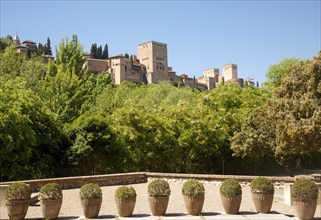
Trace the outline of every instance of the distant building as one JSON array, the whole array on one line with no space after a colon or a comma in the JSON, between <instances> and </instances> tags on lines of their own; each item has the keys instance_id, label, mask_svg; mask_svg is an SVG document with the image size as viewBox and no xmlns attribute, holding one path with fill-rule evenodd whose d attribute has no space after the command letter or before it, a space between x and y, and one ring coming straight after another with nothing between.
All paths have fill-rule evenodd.
<instances>
[{"instance_id":1,"label":"distant building","mask_svg":"<svg viewBox=\"0 0 321 220\"><path fill-rule=\"evenodd\" d=\"M22 45L26 46L30 52L37 52L37 47L36 43L30 40L26 40L24 41L23 41Z\"/></svg>"},{"instance_id":2,"label":"distant building","mask_svg":"<svg viewBox=\"0 0 321 220\"><path fill-rule=\"evenodd\" d=\"M13 40L13 43L16 45L18 52L29 55L32 53L36 53L37 51L37 47L36 43L30 40L26 40L21 43L20 39L17 34L16 34Z\"/></svg>"},{"instance_id":3,"label":"distant building","mask_svg":"<svg viewBox=\"0 0 321 220\"><path fill-rule=\"evenodd\" d=\"M180 84L185 85L202 90L210 89L214 88L219 81L218 73L218 69L212 69L204 72L203 76L197 79L188 77L188 75L184 74L178 76L174 70L170 67L168 65L167 44L154 41L150 41L139 45L138 46L138 56L133 56L132 60L125 57L122 54L111 57L105 60L92 59L87 57L84 67L87 70L95 72L106 71L110 71L112 80L115 84L119 84L124 81L128 81L138 83L157 83L161 81L169 81L176 85Z\"/></svg>"},{"instance_id":4,"label":"distant building","mask_svg":"<svg viewBox=\"0 0 321 220\"><path fill-rule=\"evenodd\" d=\"M107 71L111 73L111 79L113 83L120 84L124 81L128 81L136 83L157 83L163 81L169 81L176 85L180 84L185 85L202 90L211 89L216 87L225 82L227 83L231 82L242 86L250 83L238 77L237 64L225 64L222 69L223 73L219 75L219 69L215 68L209 69L204 71L202 76L197 78L191 78L186 74L177 75L173 68L168 66L168 61L167 44L154 41L150 41L138 45L137 50L138 51L137 56L126 57L122 54L117 55L104 59L95 59L91 58L89 53L83 53L86 60L83 66L85 70L97 73L104 71ZM36 43L30 40L26 40L21 43L21 42L17 34L12 41L16 46L18 51L24 54L28 54L37 52L37 47ZM43 55L44 61L54 60L54 56Z\"/></svg>"},{"instance_id":5,"label":"distant building","mask_svg":"<svg viewBox=\"0 0 321 220\"><path fill-rule=\"evenodd\" d=\"M140 63L136 57L135 55L132 60L121 55L117 55L108 58L108 70L111 74L112 81L116 84L119 84L124 81L128 81L136 83L148 83L146 77L146 70L144 65L140 64Z\"/></svg>"},{"instance_id":6,"label":"distant building","mask_svg":"<svg viewBox=\"0 0 321 220\"><path fill-rule=\"evenodd\" d=\"M209 69L204 71L202 76L197 78L191 78L186 74L177 75L173 68L168 66L168 61L167 44L154 41L150 41L138 45L137 50L138 51L137 56L126 57L122 54L117 55L104 59L95 59L91 58L89 53L83 53L86 60L83 66L83 69L96 73L104 71L110 72L112 82L116 84L120 84L124 81L128 81L136 83L157 83L163 81L169 81L176 85L185 85L202 90L211 89L216 87L224 82L232 82L243 86L244 80L238 77L237 64L227 64L223 65L223 74L219 75L219 69L215 68ZM26 40L21 43L21 42L17 34L12 41L16 46L19 52L24 54L28 54L37 52L37 47L36 43L30 40ZM54 57L47 55L43 55L44 61L54 60Z\"/></svg>"},{"instance_id":7,"label":"distant building","mask_svg":"<svg viewBox=\"0 0 321 220\"><path fill-rule=\"evenodd\" d=\"M156 83L160 81L168 81L169 79L168 67L167 50L167 45L163 43L152 41L138 45L138 58L143 65L145 65L147 73L147 79L148 83Z\"/></svg>"}]
</instances>

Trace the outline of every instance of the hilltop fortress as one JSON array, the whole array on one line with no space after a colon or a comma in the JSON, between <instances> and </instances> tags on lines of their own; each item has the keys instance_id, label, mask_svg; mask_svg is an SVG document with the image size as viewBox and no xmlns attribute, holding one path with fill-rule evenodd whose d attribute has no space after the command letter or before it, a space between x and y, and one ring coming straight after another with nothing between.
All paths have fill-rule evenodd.
<instances>
[{"instance_id":1,"label":"hilltop fortress","mask_svg":"<svg viewBox=\"0 0 321 220\"><path fill-rule=\"evenodd\" d=\"M237 64L229 64L223 65L223 74L219 75L219 69L214 68L203 71L203 76L196 78L191 78L184 74L178 76L168 64L167 48L167 44L154 41L150 41L139 45L138 46L138 51L137 56L133 56L130 58L123 56L122 54L110 57L105 60L97 59L93 59L87 56L84 68L89 71L98 73L104 71L110 72L113 83L118 84L124 81L128 81L136 83L157 83L161 81L169 81L176 85L180 84L203 90L215 88L215 87L224 82L233 82L243 86L243 79L238 78Z\"/></svg>"},{"instance_id":2,"label":"hilltop fortress","mask_svg":"<svg viewBox=\"0 0 321 220\"><path fill-rule=\"evenodd\" d=\"M120 84L124 81L149 84L150 83L157 83L161 81L169 81L175 85L185 85L202 90L212 89L224 82L233 82L243 86L244 81L242 78L238 78L237 64L223 64L222 75L219 74L219 69L215 68L209 69L204 71L202 76L197 78L190 78L187 74L177 75L173 68L168 66L167 44L154 41L150 41L138 45L137 51L138 51L137 55L129 57L122 54L113 56L106 59L94 59L85 54L86 60L83 66L85 70L96 73L107 71L111 73L111 79L114 84ZM13 43L17 45L17 50L21 53L27 54L30 53L35 53L37 49L36 43L30 40L25 41L21 44L18 36L16 35L13 40ZM54 57L46 55L43 56L46 62L54 59Z\"/></svg>"}]
</instances>

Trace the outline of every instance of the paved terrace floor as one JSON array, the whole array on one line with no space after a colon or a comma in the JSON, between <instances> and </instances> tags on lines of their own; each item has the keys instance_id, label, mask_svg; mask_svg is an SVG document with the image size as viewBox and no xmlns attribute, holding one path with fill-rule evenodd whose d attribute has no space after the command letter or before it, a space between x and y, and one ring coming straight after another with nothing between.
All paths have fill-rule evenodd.
<instances>
[{"instance_id":1,"label":"paved terrace floor","mask_svg":"<svg viewBox=\"0 0 321 220\"><path fill-rule=\"evenodd\" d=\"M281 186L275 188L275 195L271 213L267 214L257 214L251 197L250 186L241 184L243 193L242 197L242 201L239 214L235 215L229 215L225 214L219 195L219 183L215 181L203 181L206 192L203 210L200 216L187 216L181 192L181 188L183 184L183 181L170 179L169 182L172 191L166 215L162 217L155 217L151 216L148 204L147 183L131 185L135 188L137 195L137 199L135 209L132 217L128 217L126 218L117 216L117 210L114 201L114 192L120 186L110 186L102 187L103 195L103 201L99 216L97 219L126 219L130 220L139 219L166 219L170 220L177 219L181 220L212 219L257 219L261 220L276 219L283 220L292 219L297 219L294 215L292 208L284 203L283 187ZM79 189L63 190L63 202L59 217L59 219L65 220L78 219L84 219L80 203L79 194ZM42 219L41 208L39 202L29 207L26 219ZM6 208L1 203L0 215L0 219L8 219ZM321 209L318 205L315 216L315 219L321 219Z\"/></svg>"}]
</instances>

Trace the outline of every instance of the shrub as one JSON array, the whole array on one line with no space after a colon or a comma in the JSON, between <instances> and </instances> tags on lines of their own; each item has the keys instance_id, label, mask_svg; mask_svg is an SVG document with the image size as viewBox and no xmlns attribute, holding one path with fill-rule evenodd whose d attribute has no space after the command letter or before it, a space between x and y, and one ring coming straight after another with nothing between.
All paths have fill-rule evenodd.
<instances>
[{"instance_id":1,"label":"shrub","mask_svg":"<svg viewBox=\"0 0 321 220\"><path fill-rule=\"evenodd\" d=\"M100 186L97 184L92 183L88 183L84 185L83 185L80 190L80 197L83 201L83 199L88 199L101 198L102 196L102 192Z\"/></svg>"},{"instance_id":2,"label":"shrub","mask_svg":"<svg viewBox=\"0 0 321 220\"><path fill-rule=\"evenodd\" d=\"M118 188L115 192L115 197L120 199L122 198L126 199L127 198L137 197L135 196L137 195L135 189L132 187L122 186Z\"/></svg>"},{"instance_id":3,"label":"shrub","mask_svg":"<svg viewBox=\"0 0 321 220\"><path fill-rule=\"evenodd\" d=\"M164 180L158 179L156 179L149 183L148 188L148 194L153 197L164 197L169 196L171 192L168 182Z\"/></svg>"},{"instance_id":4,"label":"shrub","mask_svg":"<svg viewBox=\"0 0 321 220\"><path fill-rule=\"evenodd\" d=\"M251 191L252 193L261 194L274 194L274 188L273 183L270 179L263 177L258 177L253 180L252 179L251 186Z\"/></svg>"},{"instance_id":5,"label":"shrub","mask_svg":"<svg viewBox=\"0 0 321 220\"><path fill-rule=\"evenodd\" d=\"M203 185L203 184L196 180L187 180L183 185L182 190L182 194L185 196L203 196L205 193L205 189Z\"/></svg>"},{"instance_id":6,"label":"shrub","mask_svg":"<svg viewBox=\"0 0 321 220\"><path fill-rule=\"evenodd\" d=\"M40 200L49 199L61 199L62 197L62 190L60 185L56 183L48 183L41 187L38 197Z\"/></svg>"},{"instance_id":7,"label":"shrub","mask_svg":"<svg viewBox=\"0 0 321 220\"><path fill-rule=\"evenodd\" d=\"M241 186L237 180L233 179L227 179L223 181L220 187L220 193L225 196L233 196L240 195L242 194L242 190Z\"/></svg>"},{"instance_id":8,"label":"shrub","mask_svg":"<svg viewBox=\"0 0 321 220\"><path fill-rule=\"evenodd\" d=\"M315 183L311 180L307 179L296 179L294 183L291 188L291 197L297 199L306 200L317 199L318 197L318 188Z\"/></svg>"},{"instance_id":9,"label":"shrub","mask_svg":"<svg viewBox=\"0 0 321 220\"><path fill-rule=\"evenodd\" d=\"M12 183L6 190L5 195L6 193L6 199L9 200L28 200L31 198L31 194L32 192L31 187L27 184L19 182L15 182L17 183Z\"/></svg>"}]
</instances>

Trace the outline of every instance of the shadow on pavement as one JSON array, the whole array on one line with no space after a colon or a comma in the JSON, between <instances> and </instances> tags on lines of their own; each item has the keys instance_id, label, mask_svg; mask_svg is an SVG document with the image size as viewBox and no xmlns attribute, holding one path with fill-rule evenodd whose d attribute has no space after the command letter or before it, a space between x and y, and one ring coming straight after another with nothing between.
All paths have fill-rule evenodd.
<instances>
[{"instance_id":1,"label":"shadow on pavement","mask_svg":"<svg viewBox=\"0 0 321 220\"><path fill-rule=\"evenodd\" d=\"M114 215L100 215L95 219L108 219L110 218L113 219L117 217Z\"/></svg>"},{"instance_id":2,"label":"shadow on pavement","mask_svg":"<svg viewBox=\"0 0 321 220\"><path fill-rule=\"evenodd\" d=\"M80 217L78 216L67 216L63 217L59 217L56 219L61 220L72 220L77 219ZM25 218L25 220L42 220L45 218Z\"/></svg>"},{"instance_id":3,"label":"shadow on pavement","mask_svg":"<svg viewBox=\"0 0 321 220\"><path fill-rule=\"evenodd\" d=\"M212 216L221 215L221 213L213 212L203 212L202 211L201 216Z\"/></svg>"},{"instance_id":4,"label":"shadow on pavement","mask_svg":"<svg viewBox=\"0 0 321 220\"><path fill-rule=\"evenodd\" d=\"M182 216L186 216L186 214L184 213L167 213L166 212L165 217L171 217Z\"/></svg>"},{"instance_id":5,"label":"shadow on pavement","mask_svg":"<svg viewBox=\"0 0 321 220\"><path fill-rule=\"evenodd\" d=\"M142 218L151 216L152 215L146 214L134 214L130 217Z\"/></svg>"}]
</instances>

